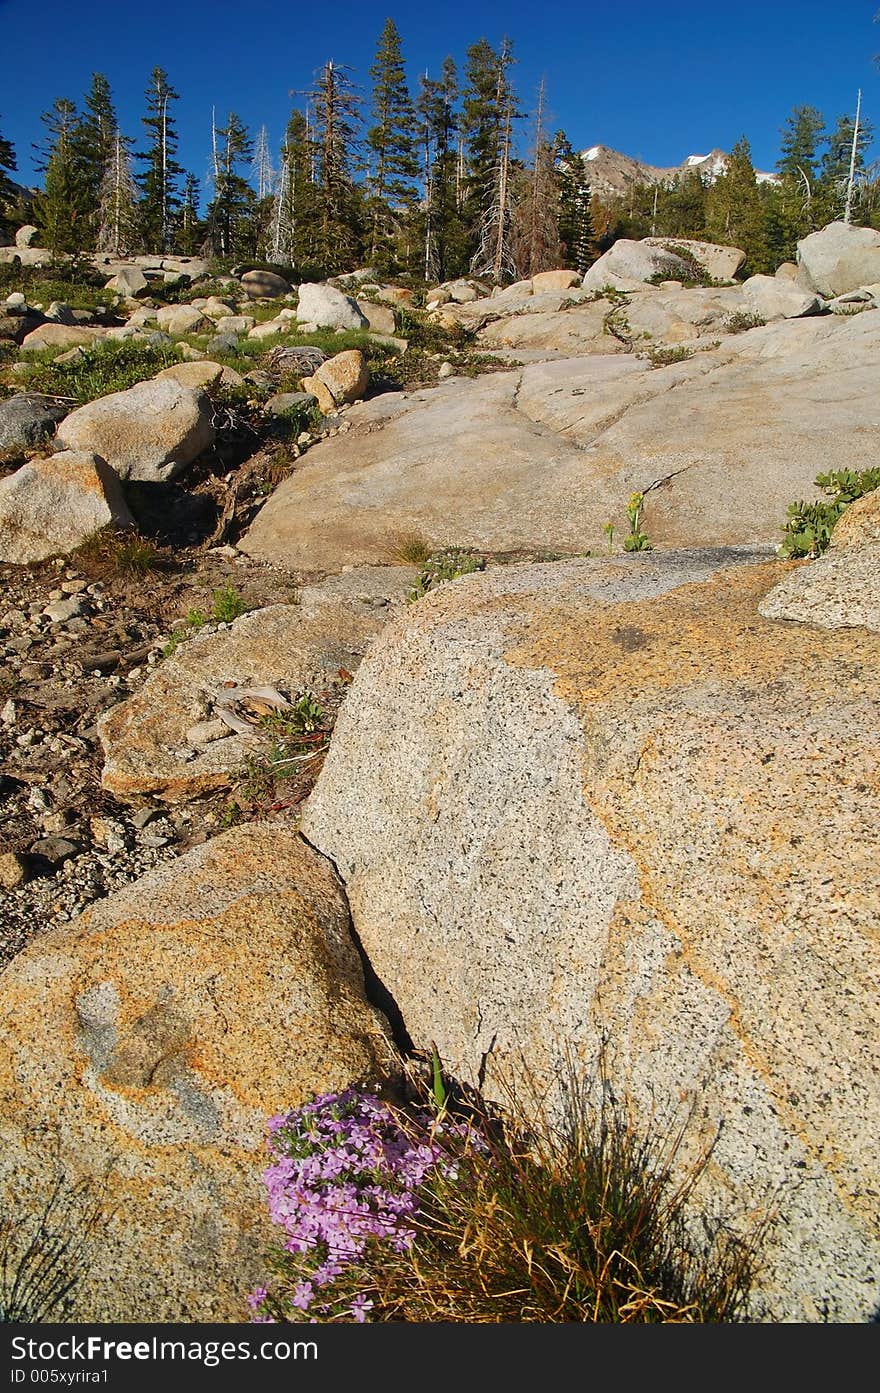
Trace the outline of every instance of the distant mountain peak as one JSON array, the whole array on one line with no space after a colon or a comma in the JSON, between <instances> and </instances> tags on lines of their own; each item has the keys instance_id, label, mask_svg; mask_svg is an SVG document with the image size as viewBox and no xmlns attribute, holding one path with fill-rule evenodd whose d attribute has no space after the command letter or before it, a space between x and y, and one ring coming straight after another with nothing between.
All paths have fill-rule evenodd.
<instances>
[{"instance_id":1,"label":"distant mountain peak","mask_svg":"<svg viewBox=\"0 0 880 1393\"><path fill-rule=\"evenodd\" d=\"M582 152L584 160L590 163L590 184L597 192L612 195L625 193L635 184L646 183L668 184L683 174L697 172L705 180L712 182L725 172L730 158L729 154L719 148L712 148L708 154L690 154L679 165L671 167L654 166L598 143ZM777 182L778 176L770 172L756 171L757 182Z\"/></svg>"}]
</instances>

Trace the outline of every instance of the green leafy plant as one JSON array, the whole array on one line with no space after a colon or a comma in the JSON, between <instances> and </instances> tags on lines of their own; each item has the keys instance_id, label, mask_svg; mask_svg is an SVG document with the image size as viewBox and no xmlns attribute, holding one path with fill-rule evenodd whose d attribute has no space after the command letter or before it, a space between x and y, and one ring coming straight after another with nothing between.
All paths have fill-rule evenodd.
<instances>
[{"instance_id":1,"label":"green leafy plant","mask_svg":"<svg viewBox=\"0 0 880 1393\"><path fill-rule=\"evenodd\" d=\"M179 645L209 623L230 623L249 610L244 597L228 582L226 586L213 590L212 607L210 613L199 607L190 608L183 623L172 632L162 651L164 657L169 657L174 653Z\"/></svg>"},{"instance_id":2,"label":"green leafy plant","mask_svg":"<svg viewBox=\"0 0 880 1393\"><path fill-rule=\"evenodd\" d=\"M828 501L798 501L789 505L780 551L782 556L792 559L804 557L814 558L823 553L830 543L834 526L842 514L854 500L880 487L880 468L874 467L863 471L839 470L817 475L814 483L828 496Z\"/></svg>"},{"instance_id":3,"label":"green leafy plant","mask_svg":"<svg viewBox=\"0 0 880 1393\"><path fill-rule=\"evenodd\" d=\"M326 712L312 692L305 690L297 694L290 707L270 712L261 717L259 723L260 727L282 737L311 734L320 728L326 717Z\"/></svg>"},{"instance_id":4,"label":"green leafy plant","mask_svg":"<svg viewBox=\"0 0 880 1393\"><path fill-rule=\"evenodd\" d=\"M623 545L624 550L628 552L651 550L652 546L647 536L641 530L641 519L644 501L644 494L635 491L631 496L626 508L626 514L630 530L629 535L624 538Z\"/></svg>"},{"instance_id":5,"label":"green leafy plant","mask_svg":"<svg viewBox=\"0 0 880 1393\"><path fill-rule=\"evenodd\" d=\"M212 598L212 617L214 621L230 623L243 614L247 612L248 606L243 596L233 587L231 583L227 583L224 587L214 590Z\"/></svg>"},{"instance_id":6,"label":"green leafy plant","mask_svg":"<svg viewBox=\"0 0 880 1393\"><path fill-rule=\"evenodd\" d=\"M613 546L614 531L615 531L613 522L609 521L603 525L603 530L608 542L608 555L612 554Z\"/></svg>"},{"instance_id":7,"label":"green leafy plant","mask_svg":"<svg viewBox=\"0 0 880 1393\"><path fill-rule=\"evenodd\" d=\"M243 800L253 806L261 806L279 797L285 786L297 782L301 785L300 796L288 801L294 803L299 802L316 778L328 746L334 714L310 690L304 689L296 694L290 706L267 712L258 719L255 729L270 740L245 760L238 790ZM335 686L330 693L338 692Z\"/></svg>"},{"instance_id":8,"label":"green leafy plant","mask_svg":"<svg viewBox=\"0 0 880 1393\"><path fill-rule=\"evenodd\" d=\"M461 548L452 547L434 553L425 563L416 582L409 592L407 598L408 602L413 602L423 597L431 590L443 583L464 575L485 570L486 562L484 558L473 556Z\"/></svg>"}]
</instances>

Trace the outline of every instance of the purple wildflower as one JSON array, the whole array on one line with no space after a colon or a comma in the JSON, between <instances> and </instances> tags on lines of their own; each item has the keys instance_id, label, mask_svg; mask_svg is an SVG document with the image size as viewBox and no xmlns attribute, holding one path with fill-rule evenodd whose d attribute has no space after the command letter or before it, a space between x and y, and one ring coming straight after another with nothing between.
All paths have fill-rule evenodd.
<instances>
[{"instance_id":1,"label":"purple wildflower","mask_svg":"<svg viewBox=\"0 0 880 1393\"><path fill-rule=\"evenodd\" d=\"M373 1304L363 1293L341 1308L334 1298L334 1284L351 1267L363 1261L370 1244L388 1244L396 1252L406 1252L416 1239L413 1221L419 1211L419 1190L434 1169L455 1176L455 1167L449 1145L457 1150L472 1137L467 1125L448 1120L441 1124L427 1114L416 1119L419 1136L403 1131L393 1110L374 1094L353 1089L325 1094L285 1115L270 1119L268 1143L273 1160L264 1173L271 1218L284 1235L284 1267L292 1284L291 1312L307 1313L310 1320L348 1315L360 1324ZM259 1287L249 1303L258 1312L269 1294Z\"/></svg>"}]
</instances>

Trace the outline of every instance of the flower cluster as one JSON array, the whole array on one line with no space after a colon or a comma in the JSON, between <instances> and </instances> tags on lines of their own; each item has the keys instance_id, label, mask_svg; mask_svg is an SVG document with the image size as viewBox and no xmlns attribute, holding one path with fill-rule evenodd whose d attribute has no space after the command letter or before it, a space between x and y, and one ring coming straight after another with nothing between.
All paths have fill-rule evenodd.
<instances>
[{"instance_id":1,"label":"flower cluster","mask_svg":"<svg viewBox=\"0 0 880 1393\"><path fill-rule=\"evenodd\" d=\"M275 1160L264 1173L271 1219L285 1233L283 1270L286 1310L280 1311L278 1297L261 1286L248 1298L256 1320L303 1320L366 1319L372 1303L364 1294L345 1295L333 1286L363 1263L368 1244L388 1244L399 1253L410 1248L416 1235L412 1224L419 1210L418 1189L435 1167L454 1180L456 1163L444 1143L468 1131L456 1123L444 1123L420 1113L405 1130L393 1109L374 1094L352 1088L340 1093L328 1093L290 1113L273 1118L269 1125L269 1148Z\"/></svg>"}]
</instances>

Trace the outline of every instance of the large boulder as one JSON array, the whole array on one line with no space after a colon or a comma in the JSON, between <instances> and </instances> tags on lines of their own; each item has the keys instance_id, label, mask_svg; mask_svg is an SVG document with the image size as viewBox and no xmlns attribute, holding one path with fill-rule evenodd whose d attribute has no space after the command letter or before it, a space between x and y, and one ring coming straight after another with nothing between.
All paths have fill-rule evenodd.
<instances>
[{"instance_id":1,"label":"large boulder","mask_svg":"<svg viewBox=\"0 0 880 1393\"><path fill-rule=\"evenodd\" d=\"M77 409L65 418L58 430L58 441L66 449L91 451L102 456L121 478L157 482L172 478L213 443L215 436L210 403L204 393L167 378L142 382L127 390L107 395Z\"/></svg>"},{"instance_id":2,"label":"large boulder","mask_svg":"<svg viewBox=\"0 0 880 1393\"><path fill-rule=\"evenodd\" d=\"M561 270L548 270L537 273L531 278L531 286L534 294L539 294L546 291L561 291L580 286L582 278L578 271L559 269Z\"/></svg>"},{"instance_id":3,"label":"large boulder","mask_svg":"<svg viewBox=\"0 0 880 1393\"><path fill-rule=\"evenodd\" d=\"M745 252L739 248L686 238L663 238L650 237L643 239L644 243L650 246L684 250L712 279L722 281L732 280L745 261Z\"/></svg>"},{"instance_id":4,"label":"large boulder","mask_svg":"<svg viewBox=\"0 0 880 1393\"><path fill-rule=\"evenodd\" d=\"M621 278L625 282L646 282L660 275L667 279L684 279L692 273L687 261L662 245L630 239L618 239L607 252L597 259L584 275L582 284L585 289L594 291L617 283Z\"/></svg>"},{"instance_id":5,"label":"large boulder","mask_svg":"<svg viewBox=\"0 0 880 1393\"><path fill-rule=\"evenodd\" d=\"M241 282L249 298L255 299L264 298L278 298L289 293L292 288L288 281L279 275L271 272L260 270L253 270L242 275Z\"/></svg>"},{"instance_id":6,"label":"large boulder","mask_svg":"<svg viewBox=\"0 0 880 1393\"><path fill-rule=\"evenodd\" d=\"M387 335L394 335L396 331L395 315L394 310L389 304L378 304L359 298L356 303L370 330Z\"/></svg>"},{"instance_id":7,"label":"large boulder","mask_svg":"<svg viewBox=\"0 0 880 1393\"><path fill-rule=\"evenodd\" d=\"M87 1267L73 1294L72 1320L95 1322L245 1321L247 1293L263 1276L270 1237L262 1179L268 1118L321 1092L384 1073L393 1054L384 1020L365 1000L361 962L351 939L345 901L331 867L286 827L261 824L231 830L102 901L67 928L39 937L7 967L0 981L0 1178L5 1212L26 1236L34 1230L58 1175L65 1195L83 1183L102 1204L102 1223L89 1245L87 1233L65 1232L65 1238L86 1240Z\"/></svg>"},{"instance_id":8,"label":"large boulder","mask_svg":"<svg viewBox=\"0 0 880 1393\"><path fill-rule=\"evenodd\" d=\"M160 328L170 335L179 337L188 334L213 333L215 323L198 309L190 305L171 305L159 308L156 313L156 320Z\"/></svg>"},{"instance_id":9,"label":"large boulder","mask_svg":"<svg viewBox=\"0 0 880 1393\"><path fill-rule=\"evenodd\" d=\"M246 333L255 327L255 321L252 315L242 315L228 314L214 321L217 335L227 336L231 335L236 336Z\"/></svg>"},{"instance_id":10,"label":"large boulder","mask_svg":"<svg viewBox=\"0 0 880 1393\"><path fill-rule=\"evenodd\" d=\"M15 235L15 245L19 248L30 248L38 234L38 230L34 225L26 224L18 228Z\"/></svg>"},{"instance_id":11,"label":"large boulder","mask_svg":"<svg viewBox=\"0 0 880 1393\"><path fill-rule=\"evenodd\" d=\"M638 352L653 342L669 345L702 341L714 344L726 331L728 318L744 308L742 289L738 287L703 288L645 287L630 293L626 304L613 313L620 315L625 336L629 338Z\"/></svg>"},{"instance_id":12,"label":"large boulder","mask_svg":"<svg viewBox=\"0 0 880 1393\"><path fill-rule=\"evenodd\" d=\"M189 388L207 388L217 385L225 387L233 386L239 387L244 385L244 378L235 370L216 362L206 359L175 364L159 371L155 376L155 380L169 379Z\"/></svg>"},{"instance_id":13,"label":"large boulder","mask_svg":"<svg viewBox=\"0 0 880 1393\"><path fill-rule=\"evenodd\" d=\"M106 283L105 289L117 291L124 296L133 297L148 289L149 283L140 268L136 266L122 266Z\"/></svg>"},{"instance_id":14,"label":"large boulder","mask_svg":"<svg viewBox=\"0 0 880 1393\"><path fill-rule=\"evenodd\" d=\"M221 725L218 738L205 743L192 737L193 727L216 719L217 704L231 683L240 687L273 687L289 699L304 688L319 693L336 679L340 667L352 673L395 604L400 605L414 574L411 568L385 567L380 570L350 571L346 576L302 589L298 605L275 605L241 616L229 629L196 636L169 656L131 698L114 706L99 720L98 731L105 755L102 786L119 799L138 799L148 795L174 803L229 787L240 775L247 757L255 752L255 739Z\"/></svg>"},{"instance_id":15,"label":"large boulder","mask_svg":"<svg viewBox=\"0 0 880 1393\"><path fill-rule=\"evenodd\" d=\"M39 351L46 348L69 348L89 344L103 337L103 330L79 325L73 326L49 321L39 325L26 334L21 344L21 352Z\"/></svg>"},{"instance_id":16,"label":"large boulder","mask_svg":"<svg viewBox=\"0 0 880 1393\"><path fill-rule=\"evenodd\" d=\"M134 527L135 523L124 498L118 476L103 460L90 453L65 452L27 462L13 473L0 480L0 561L27 564L72 551L104 526Z\"/></svg>"},{"instance_id":17,"label":"large boulder","mask_svg":"<svg viewBox=\"0 0 880 1393\"><path fill-rule=\"evenodd\" d=\"M566 1054L590 1069L604 1042L611 1085L645 1119L686 1121L685 1158L716 1142L695 1200L704 1212L722 1211L738 1226L774 1202L779 1212L762 1252L751 1314L770 1321L870 1321L880 1303L880 1219L877 1204L876 1140L880 1127L880 1002L876 980L876 920L880 883L880 725L876 716L880 655L876 635L860 627L829 630L763 618L757 607L784 569L779 561L729 567L731 556L669 553L491 569L440 587L382 632L359 670L337 723L332 748L303 816L303 834L339 868L362 947L416 1041L434 1042L448 1066L494 1093L525 1060L537 1096L553 1085Z\"/></svg>"},{"instance_id":18,"label":"large boulder","mask_svg":"<svg viewBox=\"0 0 880 1393\"><path fill-rule=\"evenodd\" d=\"M26 450L38 445L48 436L52 435L58 422L66 413L64 408L59 406L56 400L36 394L20 393L0 403L0 462L22 456Z\"/></svg>"},{"instance_id":19,"label":"large boulder","mask_svg":"<svg viewBox=\"0 0 880 1393\"><path fill-rule=\"evenodd\" d=\"M797 244L798 263L813 287L826 297L838 296L864 286L880 282L880 231L866 227L858 227L842 222L834 222L800 240Z\"/></svg>"},{"instance_id":20,"label":"large boulder","mask_svg":"<svg viewBox=\"0 0 880 1393\"><path fill-rule=\"evenodd\" d=\"M823 307L823 302L815 292L805 291L796 284L774 276L755 275L743 282L742 293L748 310L766 320L795 318L818 313Z\"/></svg>"},{"instance_id":21,"label":"large boulder","mask_svg":"<svg viewBox=\"0 0 880 1393\"><path fill-rule=\"evenodd\" d=\"M493 352L497 349L523 350L539 353L544 357L619 354L626 351L625 346L606 329L606 318L612 307L606 300L582 304L561 313L557 304L541 309L546 296L542 294L514 302L510 314L493 320L480 330L478 336L481 346Z\"/></svg>"},{"instance_id":22,"label":"large boulder","mask_svg":"<svg viewBox=\"0 0 880 1393\"><path fill-rule=\"evenodd\" d=\"M303 283L299 288L297 318L300 323L308 323L320 327L349 330L368 327L368 321L355 300L333 286L319 283Z\"/></svg>"},{"instance_id":23,"label":"large boulder","mask_svg":"<svg viewBox=\"0 0 880 1393\"><path fill-rule=\"evenodd\" d=\"M633 492L646 493L644 529L655 545L674 546L777 542L791 500L818 496L814 477L829 468L867 468L876 463L874 442L880 419L875 363L880 346L880 316L869 313L852 318L820 317L780 322L727 338L720 348L656 369L630 352L531 364L518 371L449 380L430 390L379 396L349 409L347 433L318 443L267 502L241 544L249 554L284 565L329 569L380 560L394 531L418 530L435 546L462 546L484 551L603 551L605 521L625 531L625 502ZM731 297L741 292L724 289L700 294ZM580 317L580 307L561 317Z\"/></svg>"},{"instance_id":24,"label":"large boulder","mask_svg":"<svg viewBox=\"0 0 880 1393\"><path fill-rule=\"evenodd\" d=\"M51 264L53 260L53 254L49 249L30 246L26 247L12 246L0 246L0 264L17 264L27 267L37 267Z\"/></svg>"}]
</instances>

